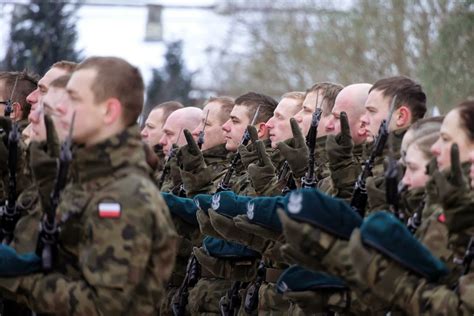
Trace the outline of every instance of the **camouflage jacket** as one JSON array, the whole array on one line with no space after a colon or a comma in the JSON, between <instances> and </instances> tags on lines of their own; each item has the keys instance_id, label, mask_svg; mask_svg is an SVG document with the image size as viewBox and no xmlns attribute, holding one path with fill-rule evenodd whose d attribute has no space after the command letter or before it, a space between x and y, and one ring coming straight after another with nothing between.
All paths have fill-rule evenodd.
<instances>
[{"instance_id":1,"label":"camouflage jacket","mask_svg":"<svg viewBox=\"0 0 474 316\"><path fill-rule=\"evenodd\" d=\"M99 144L85 148L79 148L74 153L74 161L72 165L72 180L62 193L57 215L61 229L58 239L59 252L57 261L66 263L66 269L57 265L52 272L20 277L17 293L22 295L21 302L26 302L31 309L40 313L53 313L64 315L155 315L163 295L164 286L171 273L174 264L176 235L168 210L150 176L150 171L145 159L144 146L140 139L138 127L133 126Z\"/></svg>"}]
</instances>

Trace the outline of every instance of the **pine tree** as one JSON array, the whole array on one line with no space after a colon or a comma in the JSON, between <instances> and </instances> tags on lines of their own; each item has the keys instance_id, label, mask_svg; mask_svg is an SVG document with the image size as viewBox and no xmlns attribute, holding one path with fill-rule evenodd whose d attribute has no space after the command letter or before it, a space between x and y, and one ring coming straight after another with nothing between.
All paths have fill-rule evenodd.
<instances>
[{"instance_id":1,"label":"pine tree","mask_svg":"<svg viewBox=\"0 0 474 316\"><path fill-rule=\"evenodd\" d=\"M156 68L152 70L152 78L148 84L147 93L147 100L145 110L146 116L152 107L160 103L172 100L182 102L185 106L190 104L189 94L192 88L192 75L186 69L182 57L182 41L176 41L168 44L166 53L165 54L165 66L161 69Z\"/></svg>"},{"instance_id":2,"label":"pine tree","mask_svg":"<svg viewBox=\"0 0 474 316\"><path fill-rule=\"evenodd\" d=\"M18 70L27 69L42 75L46 72L53 63L62 60L77 61L81 59L81 53L75 49L75 44L78 37L75 25L76 19L75 14L78 8L77 4L68 4L62 1L30 0L30 4L26 6L17 6L14 11L11 19L10 38L5 58L2 63L2 68L8 70Z\"/></svg>"}]
</instances>

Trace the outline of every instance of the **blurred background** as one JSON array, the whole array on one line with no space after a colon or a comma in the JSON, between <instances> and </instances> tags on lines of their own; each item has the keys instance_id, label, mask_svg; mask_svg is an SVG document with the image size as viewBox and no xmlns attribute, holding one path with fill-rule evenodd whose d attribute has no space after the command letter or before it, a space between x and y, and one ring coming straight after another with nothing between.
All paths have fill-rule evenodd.
<instances>
[{"instance_id":1,"label":"blurred background","mask_svg":"<svg viewBox=\"0 0 474 316\"><path fill-rule=\"evenodd\" d=\"M372 82L384 77L400 74L410 76L422 84L428 96L428 103L433 111L444 113L460 101L474 96L474 0L257 0L84 0L80 1L18 0L0 0L0 69L5 70L18 70L27 69L42 74L56 61L64 59L78 61L90 55L111 55L123 57L140 68L147 85L146 114L150 107L164 101L174 99L189 105L200 105L205 98L214 95L226 95L237 96L248 91L264 92L277 98L287 91L307 89L317 81L334 81L345 85L358 82Z\"/></svg>"}]
</instances>

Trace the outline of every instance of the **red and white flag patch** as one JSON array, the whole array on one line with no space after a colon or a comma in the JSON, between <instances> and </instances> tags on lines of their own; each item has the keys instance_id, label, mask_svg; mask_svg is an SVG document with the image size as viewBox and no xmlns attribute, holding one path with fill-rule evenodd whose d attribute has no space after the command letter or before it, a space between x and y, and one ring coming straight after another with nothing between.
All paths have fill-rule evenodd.
<instances>
[{"instance_id":1,"label":"red and white flag patch","mask_svg":"<svg viewBox=\"0 0 474 316\"><path fill-rule=\"evenodd\" d=\"M115 202L102 202L98 204L98 209L99 217L102 218L119 218L121 214L121 207L119 203Z\"/></svg>"}]
</instances>

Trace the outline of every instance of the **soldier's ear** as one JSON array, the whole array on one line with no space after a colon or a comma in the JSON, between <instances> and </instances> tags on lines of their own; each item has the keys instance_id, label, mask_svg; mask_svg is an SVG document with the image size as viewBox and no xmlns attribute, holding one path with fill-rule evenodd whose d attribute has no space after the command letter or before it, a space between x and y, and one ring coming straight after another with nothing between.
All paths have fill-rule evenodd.
<instances>
[{"instance_id":1,"label":"soldier's ear","mask_svg":"<svg viewBox=\"0 0 474 316\"><path fill-rule=\"evenodd\" d=\"M403 105L394 113L395 117L395 123L397 127L398 128L400 128L410 125L412 117L412 115L411 111L407 106Z\"/></svg>"},{"instance_id":2,"label":"soldier's ear","mask_svg":"<svg viewBox=\"0 0 474 316\"><path fill-rule=\"evenodd\" d=\"M21 117L22 113L22 108L20 103L18 102L14 102L12 105L13 109L14 117L15 118L17 119Z\"/></svg>"},{"instance_id":3,"label":"soldier's ear","mask_svg":"<svg viewBox=\"0 0 474 316\"><path fill-rule=\"evenodd\" d=\"M122 120L122 113L123 111L121 103L118 99L114 98L110 98L105 101L104 107L105 105L104 112L104 123L107 125L111 125Z\"/></svg>"},{"instance_id":4,"label":"soldier's ear","mask_svg":"<svg viewBox=\"0 0 474 316\"><path fill-rule=\"evenodd\" d=\"M259 139L263 139L267 137L268 135L268 127L267 127L265 122L261 122L257 124L258 137Z\"/></svg>"}]
</instances>

